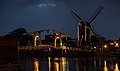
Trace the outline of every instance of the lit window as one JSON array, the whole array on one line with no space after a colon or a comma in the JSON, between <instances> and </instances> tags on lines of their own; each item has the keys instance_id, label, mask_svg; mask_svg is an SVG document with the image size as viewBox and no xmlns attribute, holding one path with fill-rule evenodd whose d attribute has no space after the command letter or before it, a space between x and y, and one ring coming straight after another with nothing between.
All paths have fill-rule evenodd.
<instances>
[{"instance_id":1,"label":"lit window","mask_svg":"<svg viewBox=\"0 0 120 71\"><path fill-rule=\"evenodd\" d=\"M110 45L114 45L114 43L110 43Z\"/></svg>"}]
</instances>

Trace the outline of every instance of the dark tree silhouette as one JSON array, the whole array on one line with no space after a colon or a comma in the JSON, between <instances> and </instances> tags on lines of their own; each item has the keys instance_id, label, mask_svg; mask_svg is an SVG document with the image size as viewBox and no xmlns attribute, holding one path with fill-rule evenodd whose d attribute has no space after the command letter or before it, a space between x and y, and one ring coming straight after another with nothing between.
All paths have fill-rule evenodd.
<instances>
[{"instance_id":1,"label":"dark tree silhouette","mask_svg":"<svg viewBox=\"0 0 120 71\"><path fill-rule=\"evenodd\" d=\"M91 45L93 46L97 46L101 45L101 41L94 35L92 35L91 38ZM99 37L105 42L106 42L106 38L104 37Z\"/></svg>"},{"instance_id":2,"label":"dark tree silhouette","mask_svg":"<svg viewBox=\"0 0 120 71\"><path fill-rule=\"evenodd\" d=\"M9 34L7 34L2 37L9 38L21 38L25 36L22 34L27 32L26 29L22 28L19 28L14 30L13 31L8 33Z\"/></svg>"},{"instance_id":3,"label":"dark tree silhouette","mask_svg":"<svg viewBox=\"0 0 120 71\"><path fill-rule=\"evenodd\" d=\"M31 44L33 42L33 38L32 35L24 35L22 34L27 33L27 30L24 28L18 28L14 30L13 31L8 33L9 34L4 35L3 38L16 39L20 39L19 44L21 45L19 46L28 45L28 41L30 43L31 41ZM34 44L32 44L32 45L33 45Z\"/></svg>"}]
</instances>

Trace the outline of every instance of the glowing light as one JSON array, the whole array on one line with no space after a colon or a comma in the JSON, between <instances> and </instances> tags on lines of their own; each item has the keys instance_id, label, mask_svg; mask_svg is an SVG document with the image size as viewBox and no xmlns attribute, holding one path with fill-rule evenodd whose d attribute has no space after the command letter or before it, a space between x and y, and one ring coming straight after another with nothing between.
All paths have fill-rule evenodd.
<instances>
[{"instance_id":1,"label":"glowing light","mask_svg":"<svg viewBox=\"0 0 120 71\"><path fill-rule=\"evenodd\" d=\"M66 49L66 46L63 46L62 49Z\"/></svg>"},{"instance_id":2,"label":"glowing light","mask_svg":"<svg viewBox=\"0 0 120 71\"><path fill-rule=\"evenodd\" d=\"M34 39L34 46L36 46L36 41L39 36L37 34Z\"/></svg>"},{"instance_id":3,"label":"glowing light","mask_svg":"<svg viewBox=\"0 0 120 71\"><path fill-rule=\"evenodd\" d=\"M68 70L67 66L68 68L67 63L67 61L65 57L62 57L61 60L61 65L60 63L61 71L67 71Z\"/></svg>"},{"instance_id":4,"label":"glowing light","mask_svg":"<svg viewBox=\"0 0 120 71\"><path fill-rule=\"evenodd\" d=\"M39 62L35 57L34 62L34 71L39 71Z\"/></svg>"},{"instance_id":5,"label":"glowing light","mask_svg":"<svg viewBox=\"0 0 120 71\"><path fill-rule=\"evenodd\" d=\"M115 43L115 47L119 47L119 43Z\"/></svg>"},{"instance_id":6,"label":"glowing light","mask_svg":"<svg viewBox=\"0 0 120 71\"><path fill-rule=\"evenodd\" d=\"M56 37L56 39L59 39L59 37Z\"/></svg>"},{"instance_id":7,"label":"glowing light","mask_svg":"<svg viewBox=\"0 0 120 71\"><path fill-rule=\"evenodd\" d=\"M106 65L106 59L104 62L104 71L108 71L108 69Z\"/></svg>"},{"instance_id":8,"label":"glowing light","mask_svg":"<svg viewBox=\"0 0 120 71\"><path fill-rule=\"evenodd\" d=\"M54 60L54 69L55 71L59 71L59 63L56 61L60 60L58 58L54 58L55 62Z\"/></svg>"},{"instance_id":9,"label":"glowing light","mask_svg":"<svg viewBox=\"0 0 120 71\"><path fill-rule=\"evenodd\" d=\"M39 36L36 36L37 39Z\"/></svg>"},{"instance_id":10,"label":"glowing light","mask_svg":"<svg viewBox=\"0 0 120 71\"><path fill-rule=\"evenodd\" d=\"M95 50L97 47L94 47Z\"/></svg>"},{"instance_id":11,"label":"glowing light","mask_svg":"<svg viewBox=\"0 0 120 71\"><path fill-rule=\"evenodd\" d=\"M104 48L108 48L108 47L105 43Z\"/></svg>"},{"instance_id":12,"label":"glowing light","mask_svg":"<svg viewBox=\"0 0 120 71\"><path fill-rule=\"evenodd\" d=\"M114 71L119 71L117 62L115 65L115 67Z\"/></svg>"},{"instance_id":13,"label":"glowing light","mask_svg":"<svg viewBox=\"0 0 120 71\"><path fill-rule=\"evenodd\" d=\"M114 45L114 43L110 43L110 45Z\"/></svg>"},{"instance_id":14,"label":"glowing light","mask_svg":"<svg viewBox=\"0 0 120 71\"><path fill-rule=\"evenodd\" d=\"M48 61L49 71L51 71L51 59L52 58L48 57Z\"/></svg>"}]
</instances>

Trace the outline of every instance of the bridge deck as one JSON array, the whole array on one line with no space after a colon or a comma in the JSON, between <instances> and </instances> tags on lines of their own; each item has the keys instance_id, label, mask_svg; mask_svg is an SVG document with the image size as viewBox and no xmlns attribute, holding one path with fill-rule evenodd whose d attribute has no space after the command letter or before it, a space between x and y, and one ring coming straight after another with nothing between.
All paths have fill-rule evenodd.
<instances>
[{"instance_id":1,"label":"bridge deck","mask_svg":"<svg viewBox=\"0 0 120 71\"><path fill-rule=\"evenodd\" d=\"M91 52L91 50L82 50L81 48L75 47L68 47L64 46L62 47L58 47L54 48L54 46L48 45L44 45L40 46L19 46L19 48L17 49L22 50L39 50L44 49L44 50L57 49L65 50L76 51L80 51Z\"/></svg>"}]
</instances>

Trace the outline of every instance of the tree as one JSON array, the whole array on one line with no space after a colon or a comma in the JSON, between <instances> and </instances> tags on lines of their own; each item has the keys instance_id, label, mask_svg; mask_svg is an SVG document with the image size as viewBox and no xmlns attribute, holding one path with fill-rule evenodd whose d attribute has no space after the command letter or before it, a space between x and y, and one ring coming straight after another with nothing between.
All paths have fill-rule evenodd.
<instances>
[{"instance_id":1,"label":"tree","mask_svg":"<svg viewBox=\"0 0 120 71\"><path fill-rule=\"evenodd\" d=\"M20 39L19 44L21 46L22 46L25 45L23 46L28 45L28 42L33 42L33 37L32 36L28 34L29 35L24 35L22 34L27 33L27 30L24 28L18 28L14 30L13 31L8 33L9 34L4 35L3 38L16 39Z\"/></svg>"},{"instance_id":2,"label":"tree","mask_svg":"<svg viewBox=\"0 0 120 71\"><path fill-rule=\"evenodd\" d=\"M7 34L2 37L9 38L21 38L25 36L22 34L27 32L26 29L22 28L19 28L14 30L13 31L8 33L9 34Z\"/></svg>"},{"instance_id":3,"label":"tree","mask_svg":"<svg viewBox=\"0 0 120 71\"><path fill-rule=\"evenodd\" d=\"M94 46L100 46L101 45L101 41L94 35L92 35L91 38L91 45ZM101 40L103 40L103 42L106 42L106 38L104 37L100 37Z\"/></svg>"}]
</instances>

